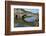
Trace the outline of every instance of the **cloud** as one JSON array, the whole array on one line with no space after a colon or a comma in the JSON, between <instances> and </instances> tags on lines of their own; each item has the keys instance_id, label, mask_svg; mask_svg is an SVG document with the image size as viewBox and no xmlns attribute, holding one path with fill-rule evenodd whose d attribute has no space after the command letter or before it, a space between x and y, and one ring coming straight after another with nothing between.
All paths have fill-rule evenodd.
<instances>
[{"instance_id":1,"label":"cloud","mask_svg":"<svg viewBox=\"0 0 46 36\"><path fill-rule=\"evenodd\" d=\"M39 11L39 9L24 9L27 11L34 13L38 13Z\"/></svg>"}]
</instances>

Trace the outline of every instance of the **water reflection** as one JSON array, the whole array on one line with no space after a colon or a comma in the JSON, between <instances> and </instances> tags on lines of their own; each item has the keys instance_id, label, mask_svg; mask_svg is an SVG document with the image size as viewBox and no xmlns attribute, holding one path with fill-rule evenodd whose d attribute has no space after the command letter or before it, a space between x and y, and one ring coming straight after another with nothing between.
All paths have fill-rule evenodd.
<instances>
[{"instance_id":1,"label":"water reflection","mask_svg":"<svg viewBox=\"0 0 46 36\"><path fill-rule=\"evenodd\" d=\"M17 24L14 26L19 27L23 27L25 26L19 23L15 23Z\"/></svg>"},{"instance_id":2,"label":"water reflection","mask_svg":"<svg viewBox=\"0 0 46 36\"><path fill-rule=\"evenodd\" d=\"M27 22L34 22L34 17L32 17L34 16L25 18L23 19Z\"/></svg>"},{"instance_id":3,"label":"water reflection","mask_svg":"<svg viewBox=\"0 0 46 36\"><path fill-rule=\"evenodd\" d=\"M32 17L28 17L24 18L25 21L31 23L33 24L30 26L34 26L34 20L35 22L33 15ZM27 26L20 23L16 23L15 26L18 27L27 27Z\"/></svg>"}]
</instances>

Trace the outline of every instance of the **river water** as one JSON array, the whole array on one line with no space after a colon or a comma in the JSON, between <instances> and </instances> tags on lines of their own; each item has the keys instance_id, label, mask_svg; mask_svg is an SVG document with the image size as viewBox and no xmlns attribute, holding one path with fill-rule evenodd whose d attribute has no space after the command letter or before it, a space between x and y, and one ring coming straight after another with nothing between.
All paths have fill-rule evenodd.
<instances>
[{"instance_id":1,"label":"river water","mask_svg":"<svg viewBox=\"0 0 46 36\"><path fill-rule=\"evenodd\" d=\"M35 22L34 17L27 17L29 18L25 18L23 19L27 22L31 22L33 27L34 23L34 20ZM19 23L16 23L15 26L18 27L26 27L26 26Z\"/></svg>"}]
</instances>

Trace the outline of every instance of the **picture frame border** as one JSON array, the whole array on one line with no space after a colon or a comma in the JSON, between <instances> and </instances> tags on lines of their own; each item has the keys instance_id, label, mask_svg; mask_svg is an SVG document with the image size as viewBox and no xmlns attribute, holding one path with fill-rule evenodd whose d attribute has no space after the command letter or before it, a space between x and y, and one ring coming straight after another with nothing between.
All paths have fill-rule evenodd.
<instances>
[{"instance_id":1,"label":"picture frame border","mask_svg":"<svg viewBox=\"0 0 46 36\"><path fill-rule=\"evenodd\" d=\"M33 34L37 33L35 34L40 33L44 33L45 31L45 3L40 3L36 2L38 3L34 2L26 2L14 1L5 1L5 35L12 35L25 34ZM18 31L12 32L10 30L10 21L11 13L10 8L11 10L10 5L21 5L34 6L42 6L42 30L38 30L30 31L32 30L26 31L20 31L16 32Z\"/></svg>"}]
</instances>

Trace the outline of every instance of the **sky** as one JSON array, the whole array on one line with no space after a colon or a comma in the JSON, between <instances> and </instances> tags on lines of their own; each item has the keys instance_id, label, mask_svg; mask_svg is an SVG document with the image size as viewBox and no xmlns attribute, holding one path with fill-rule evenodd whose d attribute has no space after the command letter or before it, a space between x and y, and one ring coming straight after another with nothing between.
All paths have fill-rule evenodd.
<instances>
[{"instance_id":1,"label":"sky","mask_svg":"<svg viewBox=\"0 0 46 36\"><path fill-rule=\"evenodd\" d=\"M30 12L34 13L38 13L39 11L39 9L35 9L25 8L20 8Z\"/></svg>"},{"instance_id":2,"label":"sky","mask_svg":"<svg viewBox=\"0 0 46 36\"><path fill-rule=\"evenodd\" d=\"M39 9L24 9L30 12L31 11L33 13L38 13L39 11Z\"/></svg>"}]
</instances>

